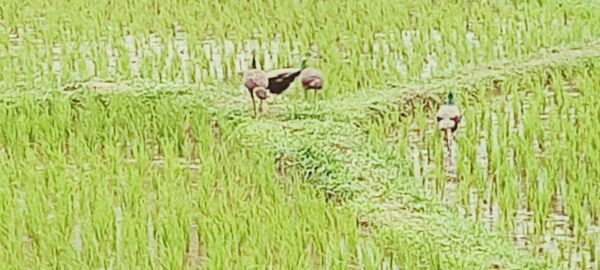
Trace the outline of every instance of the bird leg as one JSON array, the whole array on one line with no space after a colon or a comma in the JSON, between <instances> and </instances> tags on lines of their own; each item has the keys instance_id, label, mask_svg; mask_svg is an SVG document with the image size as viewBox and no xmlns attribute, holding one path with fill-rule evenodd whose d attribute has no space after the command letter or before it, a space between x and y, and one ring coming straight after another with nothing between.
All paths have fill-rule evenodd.
<instances>
[{"instance_id":1,"label":"bird leg","mask_svg":"<svg viewBox=\"0 0 600 270\"><path fill-rule=\"evenodd\" d=\"M262 103L263 105L263 101L264 100L260 99L259 104L259 108L258 109L261 114L263 112L263 108Z\"/></svg>"},{"instance_id":2,"label":"bird leg","mask_svg":"<svg viewBox=\"0 0 600 270\"><path fill-rule=\"evenodd\" d=\"M304 96L305 100L307 100L308 90L305 90L304 92Z\"/></svg>"},{"instance_id":3,"label":"bird leg","mask_svg":"<svg viewBox=\"0 0 600 270\"><path fill-rule=\"evenodd\" d=\"M448 152L448 156L451 156L451 146L452 140L451 135L451 131L448 127L448 129L445 129L446 137L446 141Z\"/></svg>"},{"instance_id":4,"label":"bird leg","mask_svg":"<svg viewBox=\"0 0 600 270\"><path fill-rule=\"evenodd\" d=\"M254 96L252 92L250 92L252 102L253 106L253 110L256 117L256 106Z\"/></svg>"},{"instance_id":5,"label":"bird leg","mask_svg":"<svg viewBox=\"0 0 600 270\"><path fill-rule=\"evenodd\" d=\"M451 149L450 130L449 128L445 128L441 131L443 132L442 138L443 136L443 141L445 145L446 151L447 151L445 156L444 154L443 163L443 168L447 176L449 174L451 170L451 162L452 164L451 157Z\"/></svg>"}]
</instances>

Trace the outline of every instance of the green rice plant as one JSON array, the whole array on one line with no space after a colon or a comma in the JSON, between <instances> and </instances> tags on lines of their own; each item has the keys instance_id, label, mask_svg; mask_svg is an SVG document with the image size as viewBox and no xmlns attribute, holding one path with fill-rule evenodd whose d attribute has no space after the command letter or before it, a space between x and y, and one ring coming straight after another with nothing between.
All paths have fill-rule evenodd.
<instances>
[{"instance_id":1,"label":"green rice plant","mask_svg":"<svg viewBox=\"0 0 600 270\"><path fill-rule=\"evenodd\" d=\"M413 53L407 53L411 79L420 78L423 64L430 52L436 52L439 69L449 69L452 62L463 64L473 62L494 60L494 46L499 37L503 39L506 52L511 59L535 51L542 47L594 38L598 36L590 22L599 15L594 9L584 8L582 4L559 6L557 1L546 2L542 5L535 3L523 3L516 5L508 0L492 4L470 4L466 11L461 3L410 3L403 1L392 4L381 1L360 1L351 5L339 6L332 3L283 3L277 6L268 1L253 3L237 2L225 5L206 2L172 1L160 2L149 0L134 3L110 5L106 1L94 2L80 0L67 5L61 2L46 0L36 5L12 2L7 4L1 19L11 22L10 29L16 29L26 24L39 36L49 43L83 42L100 38L114 38L132 35L138 37L156 33L164 39L172 39L176 24L193 37L188 44L208 39L218 40L221 47L224 39L234 37L234 42L241 42L254 36L262 42L268 42L275 34L282 34L284 43L300 42L299 51L307 52L314 43L325 60L321 67L333 85L341 84L344 92L356 90L399 78L390 68L389 62L397 61L393 55L373 54L372 50L380 43L392 43L391 34L399 35L406 30L416 31L411 43ZM344 36L356 36L356 44L351 44L342 52L354 55L362 48L369 48L367 57L355 63L365 67L370 63L375 65L363 73L360 69L336 72L345 62L330 57L339 51L336 46L330 46ZM346 82L361 76L369 78L367 85L357 86ZM480 44L470 50L466 36L471 33ZM439 30L441 38L434 42L431 29ZM560 13L564 22L558 22L552 12ZM9 17L13 9L19 9L19 16ZM328 14L340 14L334 21ZM518 38L521 42L518 48L513 46ZM39 9L38 6L51 6L51 9ZM279 63L292 64L292 60ZM333 92L343 91L334 87ZM290 52L281 51L286 56Z\"/></svg>"},{"instance_id":2,"label":"green rice plant","mask_svg":"<svg viewBox=\"0 0 600 270\"><path fill-rule=\"evenodd\" d=\"M20 113L16 114L3 107L4 127L25 124L18 131L31 136L11 138L7 132L3 132L2 141L11 155L0 169L6 177L3 192L23 193L23 213L16 212L19 208L10 207L18 197L7 196L1 213L10 221L18 213L26 226L15 227L17 222L5 223L2 236L3 250L22 253L11 255L3 253L3 262L13 266L105 266L156 265L181 267L188 242L188 219L197 224L199 237L209 257L207 267L249 264L291 266L307 266L324 263L323 258L296 257L304 251L294 252L308 239L324 249L314 252L347 259L344 254L336 255L336 241L321 242L333 231L338 231L352 243L358 237L347 233L355 230L354 219L346 213L343 222L336 215L320 211L326 204L300 186L290 185L294 200L290 200L273 181L271 163L263 157L251 158L260 154L237 148L237 154L231 154L236 140L216 143L205 116L201 114L184 116L185 107L173 107L173 100L160 98L148 112L157 122L145 120L145 107L138 105L133 97L113 96L106 107L94 95L82 96L83 111L72 111L69 100L61 96L53 97L46 103L39 103L33 98L19 100ZM195 150L202 161L203 172L199 174L179 165L179 157L190 158L184 130L178 120L183 118L203 146ZM150 240L146 235L147 219L152 224L156 259L134 251L147 250ZM290 223L283 219L273 219L273 214L286 216L292 211L295 221L308 214L307 223ZM132 164L125 157L125 145L134 147ZM306 234L306 238L297 238L314 225L320 232ZM32 239L30 250L21 248L22 239ZM70 247L69 240L74 232L80 244ZM273 222L266 225L258 216L268 215ZM290 235L262 233L266 230L276 232L290 231ZM322 230L323 222L329 223L336 229ZM159 147L158 151L149 147L152 139ZM333 262L332 267L350 262L344 260ZM38 168L19 172L25 165ZM155 163L157 153L164 163ZM67 144L70 153L61 152ZM18 240L10 240L11 235L18 235ZM257 235L272 235L266 238L256 238ZM154 128L148 129L152 123L159 123ZM253 200L260 208L251 207ZM239 250L229 248L235 243ZM254 170L250 173L242 173L246 169ZM151 205L145 203L153 197ZM24 116L30 121L20 121ZM244 190L238 185L248 185Z\"/></svg>"},{"instance_id":3,"label":"green rice plant","mask_svg":"<svg viewBox=\"0 0 600 270\"><path fill-rule=\"evenodd\" d=\"M565 5L559 1L473 3L465 2L358 1L344 5L314 1L236 1L225 4L206 1L143 0L134 2L41 0L35 3L9 0L0 7L0 36L12 36L0 42L0 80L7 97L23 89L32 90L0 102L1 205L0 258L10 268L128 268L135 266L171 268L203 264L208 268L379 268L384 264L409 268L488 268L489 258L455 250L446 253L447 243L464 237L443 235L446 224L455 235L464 224L444 215L476 203L475 220L481 220L483 205L498 205L501 219L494 221L504 233L512 230L521 204L534 213L535 234L542 235L556 204L565 209L577 241L560 247L563 254L593 244L585 237L598 215L597 157L598 71L591 62L549 69L550 81L542 71L508 70L499 93L490 93L490 82L476 82L473 86L441 77L472 66L476 76L486 72L474 69L498 60L517 61L542 48L597 40L599 11L581 0ZM327 79L326 99L341 98L341 102L320 101L319 108L275 106L275 113L252 121L231 93L239 84L234 62L239 47L257 43L260 60L271 54L279 67L294 66L309 52L318 57L311 64L323 70ZM372 95L396 82L413 83L401 92L459 86L465 91L466 125L459 135L457 194L450 193L441 165L444 159L439 133L428 134L430 115L424 104L384 100L370 109ZM204 85L184 92L134 88L135 92L102 96L87 86L71 96L47 92L59 85L93 76L129 81L133 76L128 46L122 42L126 36L134 36L133 47L140 56L141 78L166 84L179 81ZM323 202L322 190L346 197L348 204L363 210L398 206L387 211L409 216L398 226L363 236L356 227L354 214ZM263 148L285 152L295 157L293 174L279 175L273 170L273 153ZM419 128L418 148L428 151L429 161L419 154L418 166L411 166L409 128L413 119ZM140 45L153 34L159 37L162 50L156 54ZM484 137L487 172L479 169L476 147ZM482 235L451 245L466 249L479 245L462 243L494 242ZM95 74L88 74L83 44L88 44ZM187 43L189 62L179 57L179 40ZM430 205L448 200L460 203L441 210ZM433 180L431 203L422 190ZM292 125L299 132L274 140ZM522 123L523 133L513 132L515 118ZM400 61L408 67L406 77L395 66ZM415 212L433 220L420 224ZM53 74L53 60L60 62L60 73ZM429 231L419 231L423 224L438 224ZM498 255L505 259L518 253L513 250ZM420 170L428 166L436 167L424 176ZM279 38L278 51L269 48ZM410 33L411 39L404 44L403 34ZM344 99L343 94L358 95L355 99ZM226 53L228 44L233 44L233 54ZM431 65L431 77L422 76ZM319 188L300 184L308 180ZM478 201L470 201L473 188ZM223 81L215 74L223 69ZM546 99L547 86L553 95ZM462 231L470 236L476 229ZM338 110L353 107L348 113Z\"/></svg>"}]
</instances>

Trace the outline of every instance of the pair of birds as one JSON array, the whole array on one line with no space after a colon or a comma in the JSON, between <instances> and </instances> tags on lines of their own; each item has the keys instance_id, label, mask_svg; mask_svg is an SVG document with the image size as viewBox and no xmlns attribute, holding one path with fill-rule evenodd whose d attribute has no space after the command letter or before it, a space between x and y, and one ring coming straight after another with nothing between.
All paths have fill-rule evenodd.
<instances>
[{"instance_id":1,"label":"pair of birds","mask_svg":"<svg viewBox=\"0 0 600 270\"><path fill-rule=\"evenodd\" d=\"M259 100L259 112L263 112L262 103L271 95L280 95L287 90L293 81L299 77L306 96L307 90L314 90L316 98L317 91L322 89L323 85L323 77L321 73L318 69L310 68L306 67L306 59L302 60L301 68L286 68L273 70L266 72L258 69L256 63L256 57L253 53L251 68L244 73L243 79L243 83L249 92L252 100L254 112L256 115L256 108L255 95Z\"/></svg>"}]
</instances>

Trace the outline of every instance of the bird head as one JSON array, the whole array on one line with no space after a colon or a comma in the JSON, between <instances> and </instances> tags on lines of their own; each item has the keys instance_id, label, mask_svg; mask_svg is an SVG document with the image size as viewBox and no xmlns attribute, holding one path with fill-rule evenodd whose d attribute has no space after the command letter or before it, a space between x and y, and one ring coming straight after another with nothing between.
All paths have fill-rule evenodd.
<instances>
[{"instance_id":1,"label":"bird head","mask_svg":"<svg viewBox=\"0 0 600 270\"><path fill-rule=\"evenodd\" d=\"M447 96L447 104L452 105L454 104L454 96L452 92L450 91Z\"/></svg>"},{"instance_id":2,"label":"bird head","mask_svg":"<svg viewBox=\"0 0 600 270\"><path fill-rule=\"evenodd\" d=\"M263 100L267 99L268 96L267 91L264 87L256 87L254 90L255 95L260 99Z\"/></svg>"},{"instance_id":3,"label":"bird head","mask_svg":"<svg viewBox=\"0 0 600 270\"><path fill-rule=\"evenodd\" d=\"M302 70L306 68L307 66L307 59L305 58L303 58L301 62L301 68Z\"/></svg>"}]
</instances>

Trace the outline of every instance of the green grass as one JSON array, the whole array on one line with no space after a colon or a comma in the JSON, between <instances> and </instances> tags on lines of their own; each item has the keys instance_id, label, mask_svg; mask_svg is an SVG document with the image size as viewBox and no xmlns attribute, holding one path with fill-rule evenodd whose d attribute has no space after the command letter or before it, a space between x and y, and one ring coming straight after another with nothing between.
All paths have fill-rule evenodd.
<instances>
[{"instance_id":1,"label":"green grass","mask_svg":"<svg viewBox=\"0 0 600 270\"><path fill-rule=\"evenodd\" d=\"M226 5L195 1L49 1L9 1L0 7L0 220L0 260L6 268L98 268L319 269L416 269L546 269L583 268L600 254L597 241L598 194L596 156L599 70L595 63L600 55L597 3L584 1L474 2L429 1L421 2L355 1L347 4L287 1L231 2ZM239 89L239 72L245 69L250 51L258 47L261 67L299 66L301 56L311 53L309 64L321 68L327 76L323 99L315 103L304 101L296 84L286 94L286 101L269 106L267 113L253 119L247 93ZM444 175L441 136L430 123L443 91L454 88L466 119L458 134L458 178L454 192ZM558 241L558 255L541 240L547 235L554 236L552 214L567 216L573 239ZM531 231L524 232L533 250L518 249L512 238L522 210L531 212ZM84 87L66 93L63 86L76 86L92 77L119 82L115 90ZM484 148L488 167L481 170L476 152L481 137L489 138ZM430 77L422 77L430 53L438 59ZM499 218L484 222L483 212L493 203ZM418 162L413 159L412 126L417 125ZM584 257L580 264L570 264L574 250ZM514 132L511 118L522 125L522 131ZM553 96L547 99L545 87L551 87ZM547 121L539 115L550 108ZM411 30L411 42L404 40ZM467 40L474 33L476 43ZM572 95L574 84L579 95Z\"/></svg>"},{"instance_id":2,"label":"green grass","mask_svg":"<svg viewBox=\"0 0 600 270\"><path fill-rule=\"evenodd\" d=\"M478 226L463 228L462 222L455 220L431 227L435 233L437 226L452 226L453 236L437 235L428 230L423 231L412 225L364 233L356 225L358 211L328 204L323 193L305 184L303 171L292 169L285 177L277 176L274 153L246 136L253 133L224 118L214 118L201 107L197 107L175 95L166 95L142 102L130 94L104 96L83 93L75 99L59 94L40 99L33 95L24 95L0 105L2 158L2 204L0 214L5 222L1 225L2 260L7 268L129 268L134 267L177 268L198 258L209 269L236 268L324 268L345 269L359 266L377 270L382 264L393 264L412 268L455 267L466 269L480 267L498 259L522 265L542 265L527 256L517 253L505 242L500 242L503 250L484 242L457 242L452 253L440 253L441 241L461 236L463 231L485 234ZM322 149L310 147L308 143L300 149L288 148L304 157L304 173L310 165L318 172L324 165L305 151L321 155ZM478 248L496 251L466 259L459 255ZM186 259L190 245L197 245L203 252ZM438 223L445 213L424 216ZM320 170L313 178L323 182L327 174ZM190 236L191 226L197 226L197 233ZM344 164L330 164L332 170ZM340 187L333 182L328 187Z\"/></svg>"},{"instance_id":3,"label":"green grass","mask_svg":"<svg viewBox=\"0 0 600 270\"><path fill-rule=\"evenodd\" d=\"M2 260L7 268L92 268L112 266L121 269L136 267L181 268L184 262L187 246L195 244L189 230L192 223L198 227L198 236L209 260L205 263L212 269L248 267L310 268L329 263L337 268L350 264L359 237L352 214L337 210L301 184L282 181L275 176L272 157L256 149L239 147L238 139L224 139L214 134L207 114L200 111L179 107L176 100L165 97L141 106L132 96L112 96L107 107L99 100L88 95L77 106L64 97L53 97L41 103L25 97L12 107L2 106L2 130L19 131L23 136L2 132L3 158L2 208ZM180 165L180 158L197 161L199 169L190 169L188 164ZM340 241L347 241L349 250L345 253L339 248ZM221 130L223 138L228 135L229 130ZM117 221L117 208L121 214L121 221ZM150 117L164 121L149 122Z\"/></svg>"},{"instance_id":4,"label":"green grass","mask_svg":"<svg viewBox=\"0 0 600 270\"><path fill-rule=\"evenodd\" d=\"M600 11L585 1L570 1L568 5L558 1L498 1L487 3L475 3L471 1L422 1L415 3L408 1L356 1L342 5L315 1L254 2L236 1L223 5L205 1L161 1L149 0L130 2L96 1L63 1L46 0L37 2L9 1L2 7L0 33L7 37L0 41L0 78L12 88L26 81L25 88L44 86L48 83L54 86L95 76L120 80L135 78L202 83L213 81L238 84L237 73L248 67L250 50L259 50L259 62L265 64L267 57L273 68L300 65L300 56L311 54L310 64L323 69L331 87L324 93L328 97L392 82L420 79L432 53L437 60L433 75L445 71L505 58L517 60L540 49L566 44L593 41L600 36L597 25ZM141 65L139 74L133 73L130 56L130 47ZM52 71L53 60L60 61L61 70ZM185 43L187 48L183 53L187 62L177 54L184 50L177 47ZM88 71L86 58L92 59L94 66ZM220 71L224 74L222 79L215 78ZM128 43L126 36L131 36L134 43ZM150 44L153 36L157 41L156 45ZM36 74L33 81L27 77ZM111 71L112 60L115 70Z\"/></svg>"}]
</instances>

